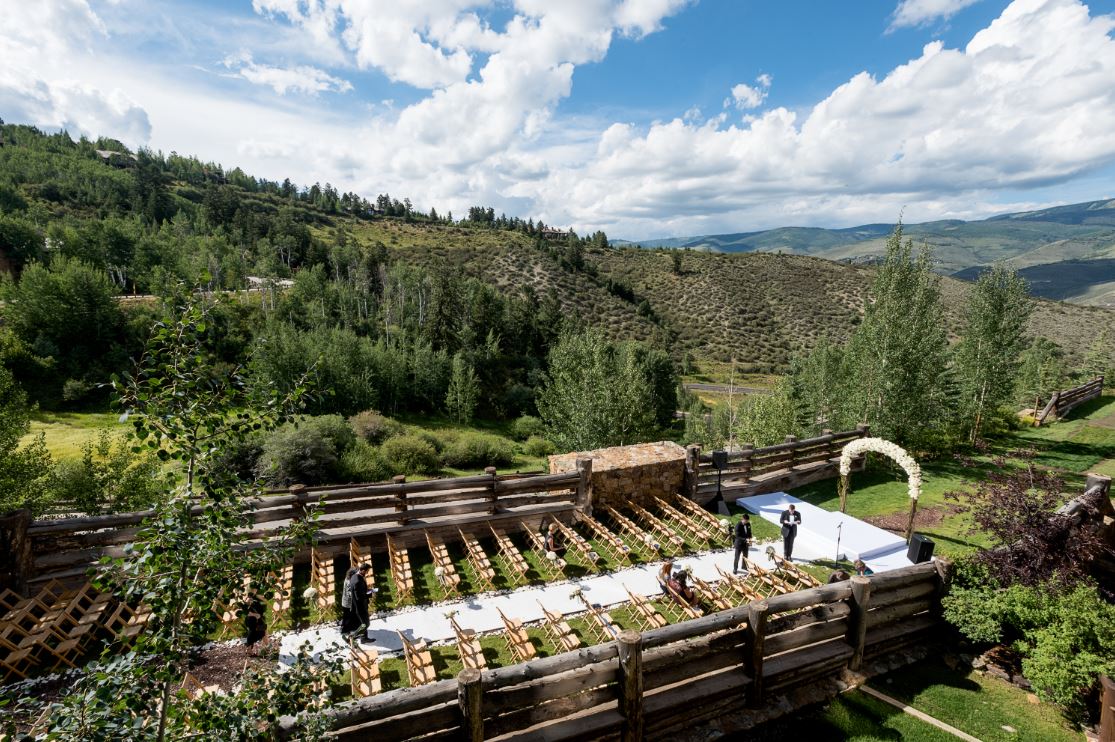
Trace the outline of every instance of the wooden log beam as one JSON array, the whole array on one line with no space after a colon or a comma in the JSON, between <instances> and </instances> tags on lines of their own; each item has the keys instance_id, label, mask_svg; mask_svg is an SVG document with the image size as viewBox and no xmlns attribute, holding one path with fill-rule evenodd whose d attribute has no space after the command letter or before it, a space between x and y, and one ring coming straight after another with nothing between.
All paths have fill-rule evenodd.
<instances>
[{"instance_id":1,"label":"wooden log beam","mask_svg":"<svg viewBox=\"0 0 1115 742\"><path fill-rule=\"evenodd\" d=\"M768 633L765 639L764 655L768 657L832 639L846 636L848 632L848 619L839 619L838 620L811 624L795 630L772 635Z\"/></svg>"}]
</instances>

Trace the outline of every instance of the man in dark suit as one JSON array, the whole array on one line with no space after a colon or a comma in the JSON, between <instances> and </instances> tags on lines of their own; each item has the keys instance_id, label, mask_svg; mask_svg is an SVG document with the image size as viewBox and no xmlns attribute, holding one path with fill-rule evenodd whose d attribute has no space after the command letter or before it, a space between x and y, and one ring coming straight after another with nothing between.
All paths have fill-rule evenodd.
<instances>
[{"instance_id":1,"label":"man in dark suit","mask_svg":"<svg viewBox=\"0 0 1115 742\"><path fill-rule=\"evenodd\" d=\"M736 523L734 531L734 540L735 554L733 564L733 574L737 574L741 553L746 555L750 546L752 539L752 530L750 522L749 514L744 513L739 521Z\"/></svg>"},{"instance_id":2,"label":"man in dark suit","mask_svg":"<svg viewBox=\"0 0 1115 742\"><path fill-rule=\"evenodd\" d=\"M790 504L787 509L782 512L780 517L781 529L781 534L783 538L784 550L784 558L788 560L792 560L792 554L794 539L796 538L798 525L801 523L801 514L797 512L794 505Z\"/></svg>"}]
</instances>

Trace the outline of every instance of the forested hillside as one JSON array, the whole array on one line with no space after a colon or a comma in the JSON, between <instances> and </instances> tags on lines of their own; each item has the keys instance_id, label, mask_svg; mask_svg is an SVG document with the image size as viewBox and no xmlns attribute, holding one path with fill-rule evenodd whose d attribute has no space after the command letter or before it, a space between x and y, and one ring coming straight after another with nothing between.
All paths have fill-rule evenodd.
<instances>
[{"instance_id":1,"label":"forested hillside","mask_svg":"<svg viewBox=\"0 0 1115 742\"><path fill-rule=\"evenodd\" d=\"M151 302L122 302L113 295L168 294L176 285L234 292L257 287L218 309L220 356L226 364L252 362L255 375L285 389L309 369L334 394L318 402L315 411L351 413L372 407L394 412L440 410L456 367L476 373L479 413L504 417L531 412L547 353L563 327L600 326L613 341L642 340L672 359L739 359L746 371L784 372L796 354L826 338L841 343L859 322L873 269L810 257L613 248L602 232L585 238L474 206L462 220L435 210L419 214L407 199L340 193L329 184L306 186L270 181L173 153L131 152L119 142L78 140L21 126L0 125L0 259L12 277L3 286L5 332L0 333L0 360L38 403L46 407L100 406L106 397L99 385L137 353L152 318ZM1050 338L1077 359L1114 317L1104 310L1041 302L1030 320L1030 333ZM942 287L950 329L957 329L968 284L946 279Z\"/></svg>"}]
</instances>

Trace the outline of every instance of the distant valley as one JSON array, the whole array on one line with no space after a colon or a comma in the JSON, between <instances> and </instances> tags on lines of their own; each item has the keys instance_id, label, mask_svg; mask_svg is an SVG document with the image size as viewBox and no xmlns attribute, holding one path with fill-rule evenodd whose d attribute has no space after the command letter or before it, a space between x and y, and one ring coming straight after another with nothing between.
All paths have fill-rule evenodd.
<instances>
[{"instance_id":1,"label":"distant valley","mask_svg":"<svg viewBox=\"0 0 1115 742\"><path fill-rule=\"evenodd\" d=\"M972 281L985 267L1003 260L1026 277L1035 296L1097 306L1115 306L1115 198L1004 215L977 221L947 220L904 225L904 232L916 242L932 245L940 273ZM811 256L849 263L872 263L885 253L885 243L893 228L893 224L871 224L842 229L788 227L762 231L638 241L643 247L662 247L730 253L761 252ZM616 244L635 244L615 239Z\"/></svg>"}]
</instances>

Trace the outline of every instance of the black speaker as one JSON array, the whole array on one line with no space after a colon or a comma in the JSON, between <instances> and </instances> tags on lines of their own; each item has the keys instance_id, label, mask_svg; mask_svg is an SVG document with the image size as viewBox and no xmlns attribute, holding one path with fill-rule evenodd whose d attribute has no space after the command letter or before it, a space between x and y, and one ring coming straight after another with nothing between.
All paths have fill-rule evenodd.
<instances>
[{"instance_id":1,"label":"black speaker","mask_svg":"<svg viewBox=\"0 0 1115 742\"><path fill-rule=\"evenodd\" d=\"M727 467L728 459L728 453L724 450L716 450L712 452L712 458L713 464L716 469L721 470Z\"/></svg>"},{"instance_id":2,"label":"black speaker","mask_svg":"<svg viewBox=\"0 0 1115 742\"><path fill-rule=\"evenodd\" d=\"M935 542L927 537L920 534L914 534L909 545L908 554L909 561L916 563L928 562L932 557L935 545Z\"/></svg>"}]
</instances>

